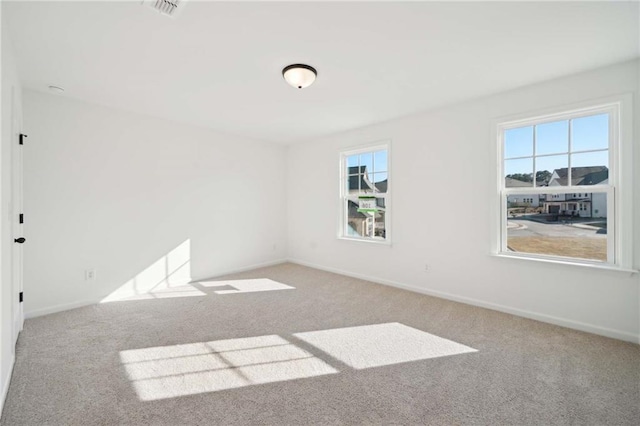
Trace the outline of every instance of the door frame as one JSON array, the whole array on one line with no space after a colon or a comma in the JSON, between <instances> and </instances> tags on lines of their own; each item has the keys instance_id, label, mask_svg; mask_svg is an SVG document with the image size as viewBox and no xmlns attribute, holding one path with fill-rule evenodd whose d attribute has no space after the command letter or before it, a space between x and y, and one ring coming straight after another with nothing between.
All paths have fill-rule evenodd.
<instances>
[{"instance_id":1,"label":"door frame","mask_svg":"<svg viewBox=\"0 0 640 426\"><path fill-rule=\"evenodd\" d=\"M18 244L14 240L24 236L24 221L20 220L23 213L23 145L21 145L21 136L23 129L20 98L17 87L13 86L11 92L12 101L11 118L12 133L11 148L11 169L10 173L11 189L10 214L12 242L11 258L12 304L12 346L14 352L20 331L22 331L24 323L24 312L21 294L23 294L23 244Z\"/></svg>"}]
</instances>

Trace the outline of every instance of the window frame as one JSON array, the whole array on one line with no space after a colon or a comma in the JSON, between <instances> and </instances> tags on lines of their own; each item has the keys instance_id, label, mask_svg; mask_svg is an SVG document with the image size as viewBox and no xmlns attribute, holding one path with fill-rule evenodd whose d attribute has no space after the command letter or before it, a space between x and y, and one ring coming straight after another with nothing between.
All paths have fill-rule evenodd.
<instances>
[{"instance_id":1,"label":"window frame","mask_svg":"<svg viewBox=\"0 0 640 426\"><path fill-rule=\"evenodd\" d=\"M569 106L552 108L534 113L526 113L494 120L492 140L496 149L496 177L497 187L495 204L497 208L493 210L495 235L492 254L500 256L621 270L628 272L637 272L633 269L633 241L632 144L633 117L632 112L632 94L628 94ZM572 185L552 187L537 187L534 177L533 187L518 187L506 188L505 183L505 149L504 142L505 130L585 117L608 112L610 117L609 126L608 166L609 167L608 184L587 186ZM607 262L569 257L508 251L507 246L507 196L514 194L531 195L535 194L557 195L587 190L591 193L607 193ZM566 153L569 157L567 168L571 168L571 155L584 152L604 151L604 149L571 152L571 139ZM534 163L533 173L535 177L535 134L532 156Z\"/></svg>"},{"instance_id":2,"label":"window frame","mask_svg":"<svg viewBox=\"0 0 640 426\"><path fill-rule=\"evenodd\" d=\"M339 198L338 202L339 206L339 213L337 238L341 240L354 241L390 246L391 242L391 189L392 185L390 180L392 171L391 162L391 140L385 140L342 150L339 153ZM382 150L386 150L387 156L387 189L385 193L375 193L369 194L385 200L385 238L367 237L358 237L347 234L348 216L348 212L347 201L355 196L350 196L347 192L347 187L346 182L349 177L347 170L347 158L354 155L359 155L365 153L374 153Z\"/></svg>"}]
</instances>

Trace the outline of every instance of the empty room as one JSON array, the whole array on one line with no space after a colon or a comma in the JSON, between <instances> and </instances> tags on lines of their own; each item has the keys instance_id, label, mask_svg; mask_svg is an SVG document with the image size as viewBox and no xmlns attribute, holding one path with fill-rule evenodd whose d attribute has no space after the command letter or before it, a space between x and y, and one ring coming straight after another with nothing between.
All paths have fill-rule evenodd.
<instances>
[{"instance_id":1,"label":"empty room","mask_svg":"<svg viewBox=\"0 0 640 426\"><path fill-rule=\"evenodd\" d=\"M195 0L1 1L0 233L0 425L639 425L640 419L640 1L405 1L201 1Z\"/></svg>"}]
</instances>

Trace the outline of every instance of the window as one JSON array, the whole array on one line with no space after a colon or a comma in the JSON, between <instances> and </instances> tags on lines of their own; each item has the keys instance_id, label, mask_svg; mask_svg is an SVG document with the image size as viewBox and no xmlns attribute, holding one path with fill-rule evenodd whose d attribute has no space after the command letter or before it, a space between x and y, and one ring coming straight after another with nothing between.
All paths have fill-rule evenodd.
<instances>
[{"instance_id":1,"label":"window","mask_svg":"<svg viewBox=\"0 0 640 426\"><path fill-rule=\"evenodd\" d=\"M389 242L389 204L390 199L389 172L389 144L379 144L374 146L343 152L340 159L341 169L341 209L340 238L387 243Z\"/></svg>"},{"instance_id":2,"label":"window","mask_svg":"<svg viewBox=\"0 0 640 426\"><path fill-rule=\"evenodd\" d=\"M629 201L624 200L619 187L623 182L630 187L629 171L623 170L621 142L621 101L602 106L498 124L498 139L500 155L500 230L499 253L531 258L548 258L583 263L630 267L631 243L621 230L630 220ZM519 197L537 201L527 210L510 201Z\"/></svg>"}]
</instances>

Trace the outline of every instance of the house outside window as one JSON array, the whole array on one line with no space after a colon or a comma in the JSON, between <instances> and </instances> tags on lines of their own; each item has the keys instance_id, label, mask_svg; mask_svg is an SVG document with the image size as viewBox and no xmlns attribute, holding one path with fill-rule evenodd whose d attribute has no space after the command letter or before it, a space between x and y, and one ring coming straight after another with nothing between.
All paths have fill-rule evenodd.
<instances>
[{"instance_id":1,"label":"house outside window","mask_svg":"<svg viewBox=\"0 0 640 426\"><path fill-rule=\"evenodd\" d=\"M630 167L623 162L622 151L630 148L621 146L621 101L528 119L499 123L497 131L500 163L500 233L498 252L512 256L568 261L572 263L597 264L626 268L631 268L631 242L622 229L630 229L630 200L624 199L620 187L625 183L625 195L630 193ZM535 209L524 210L510 201L525 196L539 201ZM624 103L629 118L630 101ZM630 146L630 138L625 138L626 144Z\"/></svg>"},{"instance_id":2,"label":"house outside window","mask_svg":"<svg viewBox=\"0 0 640 426\"><path fill-rule=\"evenodd\" d=\"M390 191L389 178L390 174L389 159L389 143L382 143L342 152L340 156L341 183L340 198L340 225L339 238L382 243L390 243L389 225L390 221Z\"/></svg>"}]
</instances>

